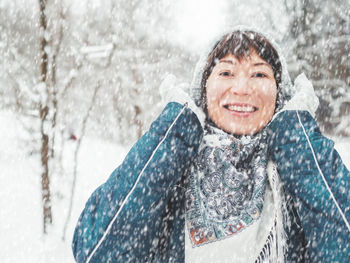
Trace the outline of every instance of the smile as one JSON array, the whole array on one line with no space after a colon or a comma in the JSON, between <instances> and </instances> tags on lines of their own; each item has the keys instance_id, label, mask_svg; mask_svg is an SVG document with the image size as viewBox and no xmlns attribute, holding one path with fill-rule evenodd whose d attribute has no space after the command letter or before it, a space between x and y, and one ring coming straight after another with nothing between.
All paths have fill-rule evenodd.
<instances>
[{"instance_id":1,"label":"smile","mask_svg":"<svg viewBox=\"0 0 350 263\"><path fill-rule=\"evenodd\" d=\"M223 105L223 107L232 112L241 113L246 114L253 113L258 110L258 108L248 104L234 103L232 104L227 104Z\"/></svg>"}]
</instances>

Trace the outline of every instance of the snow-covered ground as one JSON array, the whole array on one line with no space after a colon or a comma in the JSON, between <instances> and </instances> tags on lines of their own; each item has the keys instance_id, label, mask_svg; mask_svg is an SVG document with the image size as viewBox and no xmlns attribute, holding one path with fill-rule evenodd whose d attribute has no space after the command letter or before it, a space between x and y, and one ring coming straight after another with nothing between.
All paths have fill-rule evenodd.
<instances>
[{"instance_id":1,"label":"snow-covered ground","mask_svg":"<svg viewBox=\"0 0 350 263\"><path fill-rule=\"evenodd\" d=\"M63 227L67 215L71 176L60 175L52 181L53 224L48 237L42 234L40 168L38 155L29 155L24 139L28 136L23 130L21 124L11 112L0 112L0 217L0 262L24 262L29 263L52 262L74 262L71 250L71 243L74 227L87 199L95 188L105 181L113 170L122 160L126 153L126 149L118 145L92 138L85 138L80 149L77 183L72 216L68 227L65 241L62 241ZM66 150L63 161L65 167L71 168L73 157L74 142L69 140L66 144Z\"/></svg>"},{"instance_id":2,"label":"snow-covered ground","mask_svg":"<svg viewBox=\"0 0 350 263\"><path fill-rule=\"evenodd\" d=\"M23 130L21 125L14 114L9 112L0 112L0 234L0 261L5 263L12 262L41 263L60 262L74 262L71 250L71 241L75 223L86 201L93 190L102 183L122 160L128 150L116 144L94 138L85 138L83 142L79 157L77 185L72 217L67 232L66 239L62 242L62 232L68 209L68 196L71 177L62 175L53 181L53 227L49 229L50 235L44 236L42 232L40 177L39 155L29 155L23 139L29 136ZM346 165L350 168L350 139L339 139L335 138L336 146ZM64 166L70 167L73 156L72 151L74 142L68 142L64 156Z\"/></svg>"}]
</instances>

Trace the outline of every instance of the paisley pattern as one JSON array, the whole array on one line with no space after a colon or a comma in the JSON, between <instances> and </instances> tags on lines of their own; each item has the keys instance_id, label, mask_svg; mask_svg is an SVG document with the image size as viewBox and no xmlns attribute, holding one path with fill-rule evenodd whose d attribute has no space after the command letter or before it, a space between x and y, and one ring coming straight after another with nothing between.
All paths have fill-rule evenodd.
<instances>
[{"instance_id":1,"label":"paisley pattern","mask_svg":"<svg viewBox=\"0 0 350 263\"><path fill-rule=\"evenodd\" d=\"M260 216L263 206L264 197L266 182L267 148L266 143L266 137L264 131L255 136L250 137L246 136L239 139L222 131L215 127L207 125L205 134L198 155L191 168L186 194L186 223L190 237L193 246L201 245L231 236L243 230L257 220Z\"/></svg>"}]
</instances>

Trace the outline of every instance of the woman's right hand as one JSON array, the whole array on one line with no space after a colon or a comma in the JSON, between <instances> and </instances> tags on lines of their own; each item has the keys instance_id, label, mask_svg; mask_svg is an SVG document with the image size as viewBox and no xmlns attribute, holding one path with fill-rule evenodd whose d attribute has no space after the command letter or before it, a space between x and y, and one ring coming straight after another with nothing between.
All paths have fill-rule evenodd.
<instances>
[{"instance_id":1,"label":"woman's right hand","mask_svg":"<svg viewBox=\"0 0 350 263\"><path fill-rule=\"evenodd\" d=\"M204 125L205 115L201 108L196 105L193 100L185 90L188 90L189 84L185 83L177 84L177 78L171 74L167 74L164 78L160 86L159 90L162 100L163 104L165 105L170 102L175 102L179 103L183 105L187 104L190 109L195 113L202 126Z\"/></svg>"}]
</instances>

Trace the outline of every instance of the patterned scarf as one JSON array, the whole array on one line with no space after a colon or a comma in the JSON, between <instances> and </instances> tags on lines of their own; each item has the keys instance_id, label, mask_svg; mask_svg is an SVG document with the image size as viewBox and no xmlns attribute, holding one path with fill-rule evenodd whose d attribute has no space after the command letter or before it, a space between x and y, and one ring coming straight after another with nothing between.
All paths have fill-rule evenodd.
<instances>
[{"instance_id":1,"label":"patterned scarf","mask_svg":"<svg viewBox=\"0 0 350 263\"><path fill-rule=\"evenodd\" d=\"M191 168L186 194L186 224L193 247L216 241L232 236L242 231L252 224L259 218L263 208L265 188L267 179L266 169L267 163L267 152L266 135L264 130L253 136L243 136L239 139L209 124L207 124L199 153Z\"/></svg>"}]
</instances>

